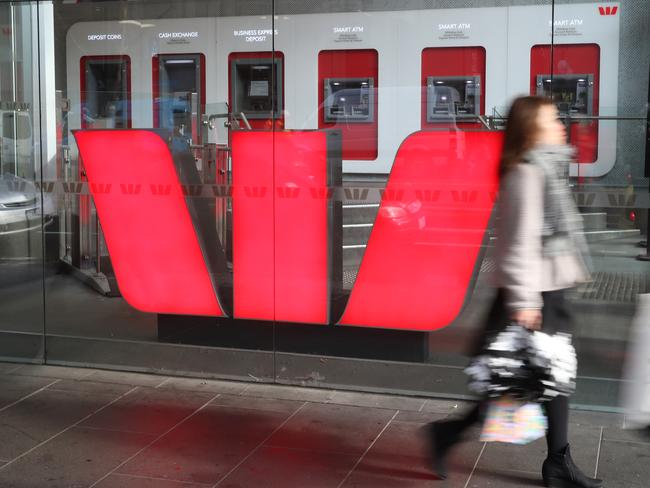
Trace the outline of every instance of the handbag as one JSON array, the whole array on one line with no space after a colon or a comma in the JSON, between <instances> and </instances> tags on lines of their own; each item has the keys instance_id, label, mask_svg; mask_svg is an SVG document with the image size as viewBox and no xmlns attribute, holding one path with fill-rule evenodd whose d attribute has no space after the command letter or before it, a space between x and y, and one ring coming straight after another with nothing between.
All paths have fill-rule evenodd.
<instances>
[{"instance_id":1,"label":"handbag","mask_svg":"<svg viewBox=\"0 0 650 488\"><path fill-rule=\"evenodd\" d=\"M473 358L465 371L469 377L469 389L478 394L490 398L498 398L507 395L524 402L548 401L559 395L570 395L575 389L575 379L577 371L577 359L570 335L561 333L549 334L538 331L531 331L517 324L511 324L490 339L481 354Z\"/></svg>"}]
</instances>

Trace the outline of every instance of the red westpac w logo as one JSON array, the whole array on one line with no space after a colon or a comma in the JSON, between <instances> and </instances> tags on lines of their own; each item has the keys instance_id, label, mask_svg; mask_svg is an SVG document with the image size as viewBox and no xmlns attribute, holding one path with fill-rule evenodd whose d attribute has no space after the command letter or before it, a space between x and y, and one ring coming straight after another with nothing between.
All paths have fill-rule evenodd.
<instances>
[{"instance_id":1,"label":"red westpac w logo","mask_svg":"<svg viewBox=\"0 0 650 488\"><path fill-rule=\"evenodd\" d=\"M334 154L329 152L330 131L233 132L232 143L233 275L219 271L213 252L221 244L202 229L201 208L194 206L185 191L167 144L151 130L84 130L74 131L120 289L126 302L142 311L321 324L332 324L432 331L449 325L461 310L474 274L498 186L497 170L502 134L493 132L420 131L410 135L400 144L355 281L343 308L334 314L332 288L333 253L341 243L332 241L330 210L328 164ZM232 306L223 300L219 280L232 279ZM266 188L270 191L251 193L250 188ZM138 192L124 192L121 188L140 188ZM291 198L282 198L290 188Z\"/></svg>"},{"instance_id":2,"label":"red westpac w logo","mask_svg":"<svg viewBox=\"0 0 650 488\"><path fill-rule=\"evenodd\" d=\"M618 6L599 6L599 11L601 16L605 16L616 15L618 10Z\"/></svg>"}]
</instances>

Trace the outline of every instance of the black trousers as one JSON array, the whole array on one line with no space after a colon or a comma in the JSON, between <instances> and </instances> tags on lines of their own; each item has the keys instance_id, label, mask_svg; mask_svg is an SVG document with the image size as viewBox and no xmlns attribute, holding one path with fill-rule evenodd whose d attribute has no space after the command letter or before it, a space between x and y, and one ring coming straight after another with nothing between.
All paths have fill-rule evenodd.
<instances>
[{"instance_id":1,"label":"black trousers","mask_svg":"<svg viewBox=\"0 0 650 488\"><path fill-rule=\"evenodd\" d=\"M543 301L542 318L542 331L552 334L558 332L573 333L573 317L566 303L565 296L565 290L542 292ZM561 451L568 444L568 430L569 402L567 396L559 396L551 401L543 404L548 421L547 442L549 454ZM494 334L505 328L510 322L510 317L505 306L504 291L500 289L485 323L484 332L475 347L474 353L479 354L488 339ZM464 429L483 420L488 400L482 400L460 421L461 428Z\"/></svg>"}]
</instances>

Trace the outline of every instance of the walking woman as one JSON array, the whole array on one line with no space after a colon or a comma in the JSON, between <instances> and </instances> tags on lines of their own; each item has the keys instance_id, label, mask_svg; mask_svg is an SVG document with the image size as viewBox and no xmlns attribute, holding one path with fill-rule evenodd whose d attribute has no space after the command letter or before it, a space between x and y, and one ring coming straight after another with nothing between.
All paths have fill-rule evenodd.
<instances>
[{"instance_id":1,"label":"walking woman","mask_svg":"<svg viewBox=\"0 0 650 488\"><path fill-rule=\"evenodd\" d=\"M497 269L496 274L497 295L487 319L482 342L511 323L516 323L528 329L572 333L572 317L565 297L566 290L588 279L587 248L582 231L582 222L568 189L568 170L573 150L566 145L566 133L555 106L551 100L542 97L528 96L516 99L510 108L500 166L501 180L498 211L496 254ZM542 467L542 476L546 487L600 488L603 481L588 477L579 470L572 460L568 440L569 403L567 396L559 396L543 405L548 419L547 443L548 453ZM446 458L451 447L460 441L463 431L482 420L487 401L483 400L462 419L433 422L430 426L434 469L440 478L446 478Z\"/></svg>"}]
</instances>

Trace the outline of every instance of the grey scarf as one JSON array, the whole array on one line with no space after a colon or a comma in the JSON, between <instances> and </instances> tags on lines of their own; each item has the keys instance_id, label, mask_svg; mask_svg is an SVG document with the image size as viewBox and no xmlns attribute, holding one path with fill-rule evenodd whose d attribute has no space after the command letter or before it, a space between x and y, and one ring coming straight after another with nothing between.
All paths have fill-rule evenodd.
<instances>
[{"instance_id":1,"label":"grey scarf","mask_svg":"<svg viewBox=\"0 0 650 488\"><path fill-rule=\"evenodd\" d=\"M526 162L536 165L542 169L545 177L544 202L544 221L542 233L543 245L543 250L546 255L553 255L562 254L573 251L582 259L586 269L590 268L589 250L583 233L582 218L578 211L568 185L569 165L573 158L574 151L572 147L564 145L539 145L524 154L522 159Z\"/></svg>"}]
</instances>

